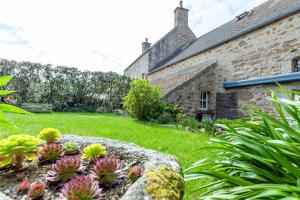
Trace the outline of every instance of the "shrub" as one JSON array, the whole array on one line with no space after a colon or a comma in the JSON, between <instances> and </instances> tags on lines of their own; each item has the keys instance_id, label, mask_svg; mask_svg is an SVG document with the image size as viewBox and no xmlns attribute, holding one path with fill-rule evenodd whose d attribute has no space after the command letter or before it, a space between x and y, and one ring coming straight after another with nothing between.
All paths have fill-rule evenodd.
<instances>
[{"instance_id":1,"label":"shrub","mask_svg":"<svg viewBox=\"0 0 300 200\"><path fill-rule=\"evenodd\" d=\"M46 141L47 143L47 144L56 142L60 140L61 136L61 132L59 130L52 128L46 128L42 130L41 130L39 134L39 138L42 140Z\"/></svg>"},{"instance_id":2,"label":"shrub","mask_svg":"<svg viewBox=\"0 0 300 200\"><path fill-rule=\"evenodd\" d=\"M10 130L16 131L16 128L12 124L8 122L4 114L4 112L11 112L25 114L29 114L29 112L14 106L2 103L0 105L0 127L2 128L12 129ZM0 77L0 87L3 86L9 82L13 77L14 76L2 76L4 77ZM2 96L12 94L13 92L14 91L4 90L0 90L0 103L1 101Z\"/></svg>"},{"instance_id":3,"label":"shrub","mask_svg":"<svg viewBox=\"0 0 300 200\"><path fill-rule=\"evenodd\" d=\"M125 177L120 168L121 166L121 162L113 156L106 158L102 158L97 161L94 166L91 174L94 179L98 181L100 185L111 185L120 182L121 179Z\"/></svg>"},{"instance_id":4,"label":"shrub","mask_svg":"<svg viewBox=\"0 0 300 200\"><path fill-rule=\"evenodd\" d=\"M30 199L34 199L33 200L41 198L44 195L45 191L45 186L46 188L45 184L41 183L36 183L38 184L31 184L29 188L28 197L29 195Z\"/></svg>"},{"instance_id":5,"label":"shrub","mask_svg":"<svg viewBox=\"0 0 300 200\"><path fill-rule=\"evenodd\" d=\"M11 135L6 139L0 140L0 157L2 158L0 164L0 168L6 167L8 165L13 165L17 168L22 168L24 159L33 160L37 159L36 155L35 154L38 149L37 146L39 143L39 139L36 138L32 136L26 135Z\"/></svg>"},{"instance_id":6,"label":"shrub","mask_svg":"<svg viewBox=\"0 0 300 200\"><path fill-rule=\"evenodd\" d=\"M214 138L210 140L214 145L212 148L221 150L216 152L210 157L196 163L186 170L185 180L200 180L210 178L213 182L200 188L208 188L207 192L199 196L200 199L266 199L300 199L299 181L300 169L299 155L300 149L299 145L300 141L300 134L299 130L300 124L300 101L292 101L292 94L300 94L292 91L286 91L288 99L282 98L278 98L274 91L272 100L274 103L279 117L277 118L257 108L250 106L254 119L245 121L234 121L224 125L227 129L226 134L219 136L218 139Z\"/></svg>"},{"instance_id":7,"label":"shrub","mask_svg":"<svg viewBox=\"0 0 300 200\"><path fill-rule=\"evenodd\" d=\"M128 94L126 95L124 105L132 116L140 120L147 120L155 118L159 115L162 108L161 95L161 91L159 87L155 86L151 86L147 80L138 80L131 82L130 87L131 85L131 88Z\"/></svg>"},{"instance_id":8,"label":"shrub","mask_svg":"<svg viewBox=\"0 0 300 200\"><path fill-rule=\"evenodd\" d=\"M183 127L190 131L199 131L201 127L201 122L196 119L182 115L178 115L177 118L178 125Z\"/></svg>"},{"instance_id":9,"label":"shrub","mask_svg":"<svg viewBox=\"0 0 300 200\"><path fill-rule=\"evenodd\" d=\"M82 162L79 156L65 156L58 160L55 164L51 165L51 166L50 170L47 171L48 175L47 180L51 181L52 182L56 182L60 181L65 182L74 177L79 173L84 172L82 171L86 168L82 165Z\"/></svg>"},{"instance_id":10,"label":"shrub","mask_svg":"<svg viewBox=\"0 0 300 200\"><path fill-rule=\"evenodd\" d=\"M166 124L174 121L174 120L171 114L167 112L162 112L164 113L161 113L157 119L158 122L162 124Z\"/></svg>"},{"instance_id":11,"label":"shrub","mask_svg":"<svg viewBox=\"0 0 300 200\"><path fill-rule=\"evenodd\" d=\"M71 200L92 200L96 199L99 200L104 199L104 195L101 188L99 188L98 182L89 176L79 176L72 179L72 180L67 183L65 183L63 187L61 192L60 199Z\"/></svg>"},{"instance_id":12,"label":"shrub","mask_svg":"<svg viewBox=\"0 0 300 200\"><path fill-rule=\"evenodd\" d=\"M65 154L68 155L72 155L77 154L81 151L80 150L78 143L72 142L67 142L63 144L63 149Z\"/></svg>"},{"instance_id":13,"label":"shrub","mask_svg":"<svg viewBox=\"0 0 300 200\"><path fill-rule=\"evenodd\" d=\"M217 135L217 131L214 121L208 120L202 120L201 122L201 126L205 131L207 133L214 136Z\"/></svg>"},{"instance_id":14,"label":"shrub","mask_svg":"<svg viewBox=\"0 0 300 200\"><path fill-rule=\"evenodd\" d=\"M168 104L164 105L164 112L165 112L169 113L174 120L175 120L178 115L181 114L182 114L182 112L181 108L177 105L173 103L166 103Z\"/></svg>"},{"instance_id":15,"label":"shrub","mask_svg":"<svg viewBox=\"0 0 300 200\"><path fill-rule=\"evenodd\" d=\"M138 165L137 165L133 167L129 170L128 174L128 178L133 182L135 182L142 174L144 170L142 169L144 168Z\"/></svg>"},{"instance_id":16,"label":"shrub","mask_svg":"<svg viewBox=\"0 0 300 200\"><path fill-rule=\"evenodd\" d=\"M106 153L106 148L100 144L93 144L91 145L90 145L84 148L83 151L82 159L87 159L91 161L95 161L99 158L104 156Z\"/></svg>"},{"instance_id":17,"label":"shrub","mask_svg":"<svg viewBox=\"0 0 300 200\"><path fill-rule=\"evenodd\" d=\"M61 144L57 144L51 143L50 144L46 144L39 153L39 159L41 162L50 161L55 161L55 160L63 155L63 148Z\"/></svg>"}]
</instances>

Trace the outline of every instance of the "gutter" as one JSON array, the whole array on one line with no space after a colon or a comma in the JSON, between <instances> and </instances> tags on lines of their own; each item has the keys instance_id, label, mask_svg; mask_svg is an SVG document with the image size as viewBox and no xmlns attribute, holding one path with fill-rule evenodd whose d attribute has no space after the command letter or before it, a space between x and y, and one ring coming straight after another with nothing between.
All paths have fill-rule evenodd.
<instances>
[{"instance_id":1,"label":"gutter","mask_svg":"<svg viewBox=\"0 0 300 200\"><path fill-rule=\"evenodd\" d=\"M225 82L224 84L224 88L227 89L243 87L250 86L263 85L268 84L283 83L287 83L291 82L300 81L300 72L295 72L293 73L283 74L272 76L263 77L259 78L243 80L239 81L229 82Z\"/></svg>"}]
</instances>

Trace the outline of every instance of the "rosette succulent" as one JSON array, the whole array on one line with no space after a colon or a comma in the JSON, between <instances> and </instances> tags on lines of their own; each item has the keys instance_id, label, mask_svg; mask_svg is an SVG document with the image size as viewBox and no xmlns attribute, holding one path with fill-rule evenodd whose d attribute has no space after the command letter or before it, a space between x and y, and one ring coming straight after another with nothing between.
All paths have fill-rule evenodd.
<instances>
[{"instance_id":1,"label":"rosette succulent","mask_svg":"<svg viewBox=\"0 0 300 200\"><path fill-rule=\"evenodd\" d=\"M96 161L99 158L104 157L104 156L106 153L106 148L100 144L94 144L90 145L84 148L83 151L82 159L87 159L92 161Z\"/></svg>"},{"instance_id":2,"label":"rosette succulent","mask_svg":"<svg viewBox=\"0 0 300 200\"><path fill-rule=\"evenodd\" d=\"M39 153L39 158L40 162L51 161L55 161L55 160L63 155L63 146L61 144L49 143L51 144L46 144Z\"/></svg>"},{"instance_id":3,"label":"rosette succulent","mask_svg":"<svg viewBox=\"0 0 300 200\"><path fill-rule=\"evenodd\" d=\"M43 140L47 142L47 144L56 142L60 140L61 138L61 132L59 130L52 128L46 128L41 130L38 136L41 140Z\"/></svg>"},{"instance_id":4,"label":"rosette succulent","mask_svg":"<svg viewBox=\"0 0 300 200\"><path fill-rule=\"evenodd\" d=\"M78 154L80 151L79 145L77 143L73 142L67 142L63 144L63 149L65 154L67 155L71 155Z\"/></svg>"},{"instance_id":5,"label":"rosette succulent","mask_svg":"<svg viewBox=\"0 0 300 200\"><path fill-rule=\"evenodd\" d=\"M35 153L38 149L37 145L39 144L39 140L35 137L27 135L21 135L12 135L10 136L6 139L0 140L0 168L4 167L8 165L13 165L17 168L19 168L23 167L23 161L26 159L30 160L34 160L38 158L37 157Z\"/></svg>"},{"instance_id":6,"label":"rosette succulent","mask_svg":"<svg viewBox=\"0 0 300 200\"><path fill-rule=\"evenodd\" d=\"M137 165L133 167L129 170L128 174L128 178L133 182L137 180L142 174L143 172L143 168L141 166Z\"/></svg>"},{"instance_id":7,"label":"rosette succulent","mask_svg":"<svg viewBox=\"0 0 300 200\"><path fill-rule=\"evenodd\" d=\"M100 200L104 199L104 194L102 193L102 189L99 188L98 182L94 180L91 176L79 176L72 179L72 180L67 183L65 183L61 191L60 199L67 200Z\"/></svg>"},{"instance_id":8,"label":"rosette succulent","mask_svg":"<svg viewBox=\"0 0 300 200\"><path fill-rule=\"evenodd\" d=\"M121 163L119 159L115 159L117 158L114 156L113 156L106 158L102 158L97 161L94 165L93 169L91 173L92 177L99 182L100 185L110 185L118 183L125 177L124 173L121 170Z\"/></svg>"},{"instance_id":9,"label":"rosette succulent","mask_svg":"<svg viewBox=\"0 0 300 200\"><path fill-rule=\"evenodd\" d=\"M45 184L41 183L36 183L38 184L32 184L30 185L28 194L29 198L34 200L37 199L41 198L44 195L45 191L45 186L46 188Z\"/></svg>"},{"instance_id":10,"label":"rosette succulent","mask_svg":"<svg viewBox=\"0 0 300 200\"><path fill-rule=\"evenodd\" d=\"M30 181L28 179L24 179L20 185L18 187L19 191L27 191L29 189L30 185Z\"/></svg>"},{"instance_id":11,"label":"rosette succulent","mask_svg":"<svg viewBox=\"0 0 300 200\"><path fill-rule=\"evenodd\" d=\"M76 176L79 173L83 172L84 168L85 169L79 156L65 156L60 159L54 164L52 164L50 168L47 173L48 173L47 181L48 180L52 182L59 182L57 181L65 182Z\"/></svg>"}]
</instances>

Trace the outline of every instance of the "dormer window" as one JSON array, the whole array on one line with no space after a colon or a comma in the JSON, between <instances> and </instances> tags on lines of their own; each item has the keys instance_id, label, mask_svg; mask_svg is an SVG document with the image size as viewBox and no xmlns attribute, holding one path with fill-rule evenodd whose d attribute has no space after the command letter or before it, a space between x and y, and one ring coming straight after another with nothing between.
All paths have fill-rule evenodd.
<instances>
[{"instance_id":1,"label":"dormer window","mask_svg":"<svg viewBox=\"0 0 300 200\"><path fill-rule=\"evenodd\" d=\"M293 63L293 72L300 72L300 58L298 58L294 60Z\"/></svg>"}]
</instances>

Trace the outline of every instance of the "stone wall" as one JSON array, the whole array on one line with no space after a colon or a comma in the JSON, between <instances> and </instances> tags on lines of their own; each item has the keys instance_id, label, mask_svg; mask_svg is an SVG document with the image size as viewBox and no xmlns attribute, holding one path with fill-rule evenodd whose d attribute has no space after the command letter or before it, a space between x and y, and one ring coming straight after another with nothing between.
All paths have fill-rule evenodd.
<instances>
[{"instance_id":1,"label":"stone wall","mask_svg":"<svg viewBox=\"0 0 300 200\"><path fill-rule=\"evenodd\" d=\"M170 56L175 52L181 47L196 39L196 37L191 30L187 25L180 25L182 26L177 26L173 29L156 43L150 48L149 57L149 70L153 69L155 66L169 56Z\"/></svg>"},{"instance_id":2,"label":"stone wall","mask_svg":"<svg viewBox=\"0 0 300 200\"><path fill-rule=\"evenodd\" d=\"M196 113L200 112L200 95L201 91L213 91L215 90L215 82L213 81L215 78L215 64L202 71L195 76L191 79L185 82L165 96L166 101L169 102L175 103L180 106L184 113L185 113L192 117L196 117ZM211 93L209 92L208 109L205 113L211 113L213 116L215 112L215 103L214 99L216 98L215 93Z\"/></svg>"},{"instance_id":3,"label":"stone wall","mask_svg":"<svg viewBox=\"0 0 300 200\"><path fill-rule=\"evenodd\" d=\"M142 54L142 56L138 58L135 62L124 71L124 75L131 78L132 79L140 79L144 78L142 76L143 74L147 74L148 72L149 54L149 52L145 52L147 53Z\"/></svg>"},{"instance_id":4,"label":"stone wall","mask_svg":"<svg viewBox=\"0 0 300 200\"><path fill-rule=\"evenodd\" d=\"M271 90L278 90L280 89L277 85L273 84L268 84L270 85L265 85L253 86L245 87L230 89L229 91L233 92L237 92L236 93L238 97L238 118L240 118L244 117L248 115L248 108L246 104L249 104L254 105L269 113L273 115L276 115L276 110L271 99ZM300 90L300 81L295 82L281 84L285 88L288 90ZM278 93L278 96L285 97L285 93Z\"/></svg>"},{"instance_id":5,"label":"stone wall","mask_svg":"<svg viewBox=\"0 0 300 200\"><path fill-rule=\"evenodd\" d=\"M184 71L192 66L197 66L197 64L202 63L207 60L214 59L219 60L216 69L216 77L215 81L216 89L210 93L222 92L220 93L226 92L223 86L224 82L233 81L279 74L284 73L292 72L292 60L296 57L300 57L300 13L297 13L267 26L256 31L245 35L237 39L224 44L200 54L186 59L177 63L148 75L150 82L161 85L165 88L173 89L186 80L182 81L180 76L175 76L172 78L168 78L172 74L184 74ZM270 105L263 100L268 95L263 90L269 86L260 86L252 89L243 89L250 91L246 91L241 94L241 89L237 89L238 94L237 97L245 95L252 95L248 92L256 93L253 96L257 96L257 101L253 100L254 104L267 108ZM241 108L241 101L238 102L239 108ZM248 102L253 103L249 99ZM258 97L261 96L262 100ZM199 96L194 98L200 98Z\"/></svg>"}]
</instances>

